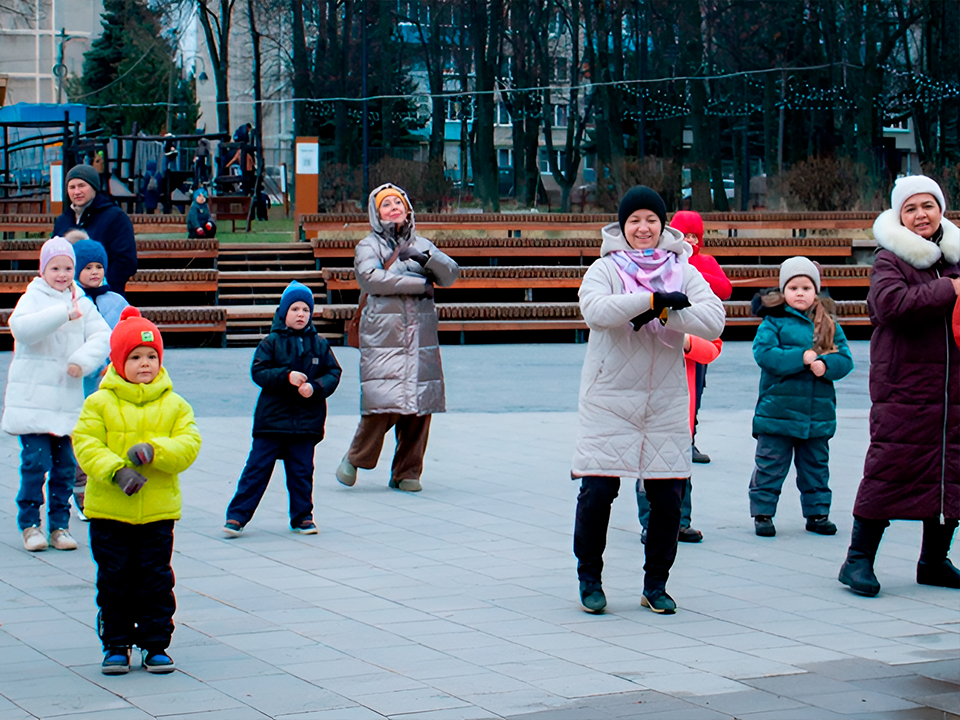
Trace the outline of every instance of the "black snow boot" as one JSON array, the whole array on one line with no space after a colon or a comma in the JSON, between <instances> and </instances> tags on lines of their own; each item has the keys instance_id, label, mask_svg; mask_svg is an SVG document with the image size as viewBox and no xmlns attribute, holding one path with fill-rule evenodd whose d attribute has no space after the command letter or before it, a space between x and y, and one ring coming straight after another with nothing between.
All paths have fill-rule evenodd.
<instances>
[{"instance_id":1,"label":"black snow boot","mask_svg":"<svg viewBox=\"0 0 960 720\"><path fill-rule=\"evenodd\" d=\"M846 559L840 570L838 578L840 582L850 587L854 592L867 596L875 596L879 593L880 585L875 575L873 565L883 533L889 522L885 520L871 520L855 517L851 537L851 542Z\"/></svg>"},{"instance_id":2,"label":"black snow boot","mask_svg":"<svg viewBox=\"0 0 960 720\"><path fill-rule=\"evenodd\" d=\"M917 568L917 580L919 584L951 588L960 588L960 572L947 557L957 524L956 520L948 521L944 524L940 524L939 518L923 520L923 537L921 553Z\"/></svg>"}]
</instances>

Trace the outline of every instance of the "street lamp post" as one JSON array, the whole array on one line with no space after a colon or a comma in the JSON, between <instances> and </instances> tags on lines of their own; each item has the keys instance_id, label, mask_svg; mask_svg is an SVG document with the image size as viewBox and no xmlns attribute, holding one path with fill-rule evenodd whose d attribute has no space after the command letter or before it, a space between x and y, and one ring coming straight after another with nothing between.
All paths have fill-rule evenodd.
<instances>
[{"instance_id":1,"label":"street lamp post","mask_svg":"<svg viewBox=\"0 0 960 720\"><path fill-rule=\"evenodd\" d=\"M64 62L64 45L71 40L78 39L78 36L70 36L66 34L65 28L61 28L60 32L57 36L59 40L58 57L57 63L53 66L52 71L57 79L57 104L62 104L62 99L63 79L67 71Z\"/></svg>"}]
</instances>

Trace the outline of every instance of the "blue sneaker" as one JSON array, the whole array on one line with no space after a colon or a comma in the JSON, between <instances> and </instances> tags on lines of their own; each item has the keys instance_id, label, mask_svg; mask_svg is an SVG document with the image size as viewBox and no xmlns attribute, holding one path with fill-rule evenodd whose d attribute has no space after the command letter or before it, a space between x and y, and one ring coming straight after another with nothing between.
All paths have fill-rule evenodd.
<instances>
[{"instance_id":1,"label":"blue sneaker","mask_svg":"<svg viewBox=\"0 0 960 720\"><path fill-rule=\"evenodd\" d=\"M142 665L149 673L163 674L173 672L176 668L174 661L163 651L153 651L142 649Z\"/></svg>"},{"instance_id":2,"label":"blue sneaker","mask_svg":"<svg viewBox=\"0 0 960 720\"><path fill-rule=\"evenodd\" d=\"M310 535L314 535L319 533L318 529L312 520L303 520L299 526L290 528L292 531L299 534Z\"/></svg>"},{"instance_id":3,"label":"blue sneaker","mask_svg":"<svg viewBox=\"0 0 960 720\"><path fill-rule=\"evenodd\" d=\"M113 648L106 648L104 652L104 659L101 666L101 672L105 675L115 675L128 673L130 669L130 659L131 649L128 647L115 647Z\"/></svg>"}]
</instances>

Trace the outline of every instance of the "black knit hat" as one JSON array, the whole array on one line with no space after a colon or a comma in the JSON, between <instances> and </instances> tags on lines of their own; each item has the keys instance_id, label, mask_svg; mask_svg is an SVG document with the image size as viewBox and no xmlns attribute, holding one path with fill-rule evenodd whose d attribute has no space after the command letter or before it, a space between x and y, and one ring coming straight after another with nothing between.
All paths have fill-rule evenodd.
<instances>
[{"instance_id":1,"label":"black knit hat","mask_svg":"<svg viewBox=\"0 0 960 720\"><path fill-rule=\"evenodd\" d=\"M66 181L68 184L70 180L79 179L90 185L96 192L100 192L101 188L101 181L100 176L96 169L89 165L85 164L79 164L70 169L66 176Z\"/></svg>"},{"instance_id":2,"label":"black knit hat","mask_svg":"<svg viewBox=\"0 0 960 720\"><path fill-rule=\"evenodd\" d=\"M646 186L639 185L632 188L623 196L618 209L618 218L621 231L625 235L625 224L630 215L640 209L650 210L656 214L660 220L662 228L666 226L666 209L664 201L657 192Z\"/></svg>"}]
</instances>

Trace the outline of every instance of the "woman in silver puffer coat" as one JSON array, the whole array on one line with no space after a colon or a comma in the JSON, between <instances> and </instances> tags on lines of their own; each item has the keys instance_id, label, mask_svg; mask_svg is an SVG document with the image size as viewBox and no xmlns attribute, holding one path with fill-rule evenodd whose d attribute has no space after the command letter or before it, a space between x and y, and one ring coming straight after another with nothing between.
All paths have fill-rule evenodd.
<instances>
[{"instance_id":1,"label":"woman in silver puffer coat","mask_svg":"<svg viewBox=\"0 0 960 720\"><path fill-rule=\"evenodd\" d=\"M358 468L373 469L377 464L386 433L394 427L397 441L389 487L413 493L422 490L420 480L432 413L445 412L445 395L438 336L438 318L433 299L433 286L450 287L460 275L457 264L428 240L416 234L414 212L405 191L389 183L372 190L368 205L371 233L357 244L354 263L356 278L367 299L360 319L360 342L361 420L350 447L337 469L336 476L343 485L354 486Z\"/></svg>"}]
</instances>

